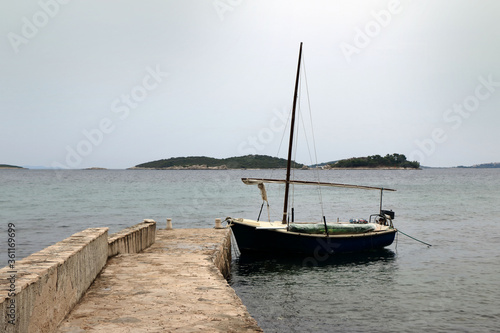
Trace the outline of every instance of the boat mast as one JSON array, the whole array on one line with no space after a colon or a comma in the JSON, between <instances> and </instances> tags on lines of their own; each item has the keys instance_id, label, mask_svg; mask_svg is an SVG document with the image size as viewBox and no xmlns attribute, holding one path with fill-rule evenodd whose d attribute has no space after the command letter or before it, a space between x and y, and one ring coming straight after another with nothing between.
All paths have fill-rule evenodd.
<instances>
[{"instance_id":1,"label":"boat mast","mask_svg":"<svg viewBox=\"0 0 500 333\"><path fill-rule=\"evenodd\" d=\"M292 114L290 132L289 147L288 152L287 167L285 187L285 194L284 203L282 224L286 224L287 222L288 199L289 193L290 179L291 165L293 142L294 126L295 120L295 116L297 97L299 79L300 71L301 58L302 48L302 43L301 41L300 46L298 62L296 78L294 94Z\"/></svg>"}]
</instances>

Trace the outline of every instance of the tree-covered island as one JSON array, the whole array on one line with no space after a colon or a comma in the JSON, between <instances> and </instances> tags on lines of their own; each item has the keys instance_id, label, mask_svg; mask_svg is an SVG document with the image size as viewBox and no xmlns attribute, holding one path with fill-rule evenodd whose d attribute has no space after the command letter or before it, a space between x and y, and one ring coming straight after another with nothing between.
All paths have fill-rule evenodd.
<instances>
[{"instance_id":1,"label":"tree-covered island","mask_svg":"<svg viewBox=\"0 0 500 333\"><path fill-rule=\"evenodd\" d=\"M0 169L24 169L23 167L12 165L4 164L0 164Z\"/></svg>"},{"instance_id":2,"label":"tree-covered island","mask_svg":"<svg viewBox=\"0 0 500 333\"><path fill-rule=\"evenodd\" d=\"M408 161L405 155L401 154L393 153L395 154L388 154L383 157L379 155L376 155L364 157L358 157L341 160L335 162L328 165L332 168L387 168L394 169L392 168L411 169L420 169L420 163L416 161Z\"/></svg>"},{"instance_id":3,"label":"tree-covered island","mask_svg":"<svg viewBox=\"0 0 500 333\"><path fill-rule=\"evenodd\" d=\"M272 157L264 155L245 155L247 156L233 157L220 159L216 158L202 156L180 157L165 159L139 164L131 169L216 169L261 169L286 168L287 159ZM302 168L303 164L293 162L292 166L296 168Z\"/></svg>"}]
</instances>

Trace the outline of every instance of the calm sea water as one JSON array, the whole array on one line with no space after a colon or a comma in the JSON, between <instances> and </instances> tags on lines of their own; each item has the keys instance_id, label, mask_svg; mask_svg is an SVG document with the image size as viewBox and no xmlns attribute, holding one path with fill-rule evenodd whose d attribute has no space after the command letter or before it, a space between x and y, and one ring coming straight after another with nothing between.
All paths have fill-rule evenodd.
<instances>
[{"instance_id":1,"label":"calm sea water","mask_svg":"<svg viewBox=\"0 0 500 333\"><path fill-rule=\"evenodd\" d=\"M394 244L383 251L326 258L301 257L289 258L241 257L234 260L230 282L250 312L266 332L421 332L487 332L500 331L500 169L432 169L416 171L319 171L321 181L328 181L390 187L398 190L384 194L384 207L396 211L395 227L434 246L428 247L400 234ZM108 226L111 234L148 218L155 219L163 228L167 217L172 218L175 228L211 228L215 219L228 216L256 218L262 202L257 187L244 185L239 179L243 177L281 177L281 171L240 170L220 171L67 170L61 171L36 170L0 170L0 217L4 231L0 230L1 248L6 249L7 223L16 224L17 260L86 228ZM321 219L322 209L328 220L362 218L378 211L378 192L341 189L321 189L296 187L296 220ZM268 187L272 219L280 219L282 189ZM315 180L316 171L297 171L297 178ZM5 265L7 261L5 251L0 251L0 264ZM315 203L320 195L324 199L323 207Z\"/></svg>"}]
</instances>

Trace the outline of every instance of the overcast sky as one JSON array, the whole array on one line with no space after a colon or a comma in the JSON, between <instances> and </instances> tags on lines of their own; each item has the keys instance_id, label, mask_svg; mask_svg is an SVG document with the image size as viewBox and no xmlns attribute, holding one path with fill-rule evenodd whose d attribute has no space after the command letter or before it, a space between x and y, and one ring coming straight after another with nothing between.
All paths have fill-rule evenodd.
<instances>
[{"instance_id":1,"label":"overcast sky","mask_svg":"<svg viewBox=\"0 0 500 333\"><path fill-rule=\"evenodd\" d=\"M368 1L176 0L106 0L41 0L37 1L1 1L0 6L0 106L0 163L35 166L127 168L147 161L180 156L209 156L218 158L255 154L286 157L285 144L279 149L287 114L291 110L299 44L303 42L309 104L303 77L300 111L308 121L310 104L318 162L368 155L400 153L427 166L455 166L500 161L500 1ZM298 162L310 164L309 152L301 148L296 157Z\"/></svg>"}]
</instances>

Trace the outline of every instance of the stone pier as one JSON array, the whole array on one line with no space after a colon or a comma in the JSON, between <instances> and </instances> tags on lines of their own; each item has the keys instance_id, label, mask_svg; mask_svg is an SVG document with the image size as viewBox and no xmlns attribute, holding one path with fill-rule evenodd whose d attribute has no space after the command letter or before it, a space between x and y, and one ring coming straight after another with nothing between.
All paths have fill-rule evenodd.
<instances>
[{"instance_id":1,"label":"stone pier","mask_svg":"<svg viewBox=\"0 0 500 333\"><path fill-rule=\"evenodd\" d=\"M223 273L229 273L230 253L230 229L175 229L173 230L157 230L156 241L152 246L140 253L132 254L120 254L109 259L107 264L99 276L83 298L59 327L58 332L74 333L87 332L262 332L241 301L224 278Z\"/></svg>"},{"instance_id":2,"label":"stone pier","mask_svg":"<svg viewBox=\"0 0 500 333\"><path fill-rule=\"evenodd\" d=\"M15 295L9 292L11 268L7 267L0 269L0 331L9 333L86 332L263 332L224 278L230 273L231 250L230 229L189 229L157 230L155 220L145 221L108 237L106 228L87 229L43 250L16 262ZM14 303L15 309L10 308Z\"/></svg>"}]
</instances>

